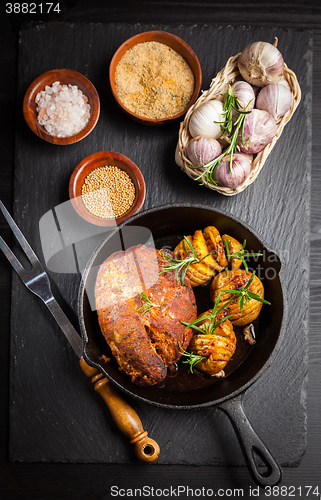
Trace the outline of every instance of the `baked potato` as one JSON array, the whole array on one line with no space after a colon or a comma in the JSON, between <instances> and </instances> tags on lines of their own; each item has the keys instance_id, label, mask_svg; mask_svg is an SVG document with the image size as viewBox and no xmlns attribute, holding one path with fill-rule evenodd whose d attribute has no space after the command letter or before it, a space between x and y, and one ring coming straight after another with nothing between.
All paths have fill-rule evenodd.
<instances>
[{"instance_id":1,"label":"baked potato","mask_svg":"<svg viewBox=\"0 0 321 500\"><path fill-rule=\"evenodd\" d=\"M222 234L222 239L224 246L224 248L228 247L227 257L230 255L236 254L238 252L243 248L241 243L237 240L231 236L224 234L223 236ZM241 259L233 258L228 259L228 261L231 269L238 269L242 265L242 261Z\"/></svg>"},{"instance_id":2,"label":"baked potato","mask_svg":"<svg viewBox=\"0 0 321 500\"><path fill-rule=\"evenodd\" d=\"M204 328L204 334L200 333L194 333L187 350L195 355L204 357L195 366L196 369L210 376L221 376L225 374L222 371L233 355L236 347L236 336L235 336L232 323L227 319L221 323L219 325L215 330L210 333L206 333L206 326L210 327L211 319L206 319L197 323L198 327ZM212 310L210 310L200 316L199 319L210 316L212 314ZM217 320L224 318L224 314L220 313L217 316Z\"/></svg>"},{"instance_id":3,"label":"baked potato","mask_svg":"<svg viewBox=\"0 0 321 500\"><path fill-rule=\"evenodd\" d=\"M174 249L174 257L179 260L183 260L189 257L195 257L187 267L186 275L192 287L196 287L205 283L213 277L218 272L222 271L227 265L227 261L222 240L218 230L213 226L209 226L203 230L198 230L192 235L186 237L193 249L192 251L184 238Z\"/></svg>"},{"instance_id":4,"label":"baked potato","mask_svg":"<svg viewBox=\"0 0 321 500\"><path fill-rule=\"evenodd\" d=\"M227 271L227 273L223 272L217 275L213 280L210 287L210 298L214 304L220 292L220 298L218 308L224 307L224 316L231 315L230 320L233 325L238 326L244 326L254 321L258 316L261 310L264 300L264 288L260 279L255 274L252 278L252 273L239 269ZM223 290L232 290L236 293L221 291ZM253 298L251 294L255 294L258 298Z\"/></svg>"}]
</instances>

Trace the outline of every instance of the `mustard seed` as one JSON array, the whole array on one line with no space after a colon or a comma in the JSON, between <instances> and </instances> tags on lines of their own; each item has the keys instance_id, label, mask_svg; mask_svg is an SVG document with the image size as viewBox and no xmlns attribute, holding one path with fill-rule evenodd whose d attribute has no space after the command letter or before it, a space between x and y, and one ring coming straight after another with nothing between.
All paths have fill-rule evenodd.
<instances>
[{"instance_id":1,"label":"mustard seed","mask_svg":"<svg viewBox=\"0 0 321 500\"><path fill-rule=\"evenodd\" d=\"M89 211L98 217L109 219L119 217L125 214L132 206L134 202L136 193L134 184L129 175L119 167L111 166L98 167L87 175L82 186L82 197L84 204Z\"/></svg>"}]
</instances>

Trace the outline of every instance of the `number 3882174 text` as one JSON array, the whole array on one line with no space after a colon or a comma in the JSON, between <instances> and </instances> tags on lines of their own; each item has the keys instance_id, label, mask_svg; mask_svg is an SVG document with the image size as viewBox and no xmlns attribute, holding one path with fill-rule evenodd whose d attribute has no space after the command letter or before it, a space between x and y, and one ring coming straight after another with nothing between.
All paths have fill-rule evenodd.
<instances>
[{"instance_id":1,"label":"number 3882174 text","mask_svg":"<svg viewBox=\"0 0 321 500\"><path fill-rule=\"evenodd\" d=\"M61 11L59 3L46 2L42 2L38 3L34 2L29 3L25 2L21 3L15 2L12 3L8 1L5 5L5 12L8 14L39 14L60 13Z\"/></svg>"}]
</instances>

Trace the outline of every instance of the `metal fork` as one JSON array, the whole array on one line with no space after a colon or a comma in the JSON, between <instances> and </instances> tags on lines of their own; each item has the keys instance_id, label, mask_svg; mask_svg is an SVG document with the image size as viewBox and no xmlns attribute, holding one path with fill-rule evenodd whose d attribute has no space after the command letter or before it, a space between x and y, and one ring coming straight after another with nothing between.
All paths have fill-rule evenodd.
<instances>
[{"instance_id":1,"label":"metal fork","mask_svg":"<svg viewBox=\"0 0 321 500\"><path fill-rule=\"evenodd\" d=\"M83 357L81 337L70 322L53 295L48 275L31 247L0 199L0 209L31 265L31 269L27 270L21 263L3 239L0 236L0 248L26 287L43 301L59 325L79 359L79 365L87 377L91 378L95 391L99 393L107 405L116 424L122 433L126 435L134 446L137 458L144 462L152 462L158 458L160 449L157 442L148 437L148 433L143 428L140 418L127 402L121 398L105 376L94 367L87 364Z\"/></svg>"},{"instance_id":2,"label":"metal fork","mask_svg":"<svg viewBox=\"0 0 321 500\"><path fill-rule=\"evenodd\" d=\"M54 297L51 288L49 278L41 263L18 227L0 199L0 207L1 211L4 216L31 265L31 270L26 270L3 239L4 238L0 237L0 247L3 252L21 280L29 290L39 297L45 304L61 328L76 354L80 359L82 356L82 340L78 333L70 322Z\"/></svg>"}]
</instances>

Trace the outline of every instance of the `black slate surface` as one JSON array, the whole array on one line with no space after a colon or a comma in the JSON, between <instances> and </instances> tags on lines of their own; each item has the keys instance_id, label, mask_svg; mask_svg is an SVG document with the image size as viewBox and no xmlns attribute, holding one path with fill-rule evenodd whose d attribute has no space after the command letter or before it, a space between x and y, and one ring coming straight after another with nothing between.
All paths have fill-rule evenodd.
<instances>
[{"instance_id":1,"label":"black slate surface","mask_svg":"<svg viewBox=\"0 0 321 500\"><path fill-rule=\"evenodd\" d=\"M22 30L20 40L18 102L22 103L22 98L29 84L41 73L57 67L67 67L82 72L95 84L101 98L101 116L95 129L85 140L70 146L54 146L40 140L29 130L23 120L21 108L17 109L14 216L38 255L44 260L39 230L39 220L56 206L68 201L68 182L72 171L82 158L99 150L114 150L129 156L141 169L145 177L147 188L145 208L176 202L195 203L227 211L238 216L255 229L282 258L287 305L287 334L275 362L246 393L244 402L246 412L260 436L282 465L297 465L304 452L306 443L307 327L308 309L308 242L309 234L311 63L312 55L311 37L308 31L259 28L219 28L208 25L148 25L56 24L52 23ZM246 190L233 198L225 197L199 186L179 170L174 161L174 152L177 140L178 124L160 128L147 128L132 121L119 111L111 96L108 80L108 65L115 50L127 37L149 29L162 29L175 33L189 43L199 58L203 73L203 90L208 87L212 78L224 65L227 59L255 40L273 41L276 35L279 40L279 47L287 64L298 76L303 98L300 106L273 150L257 180ZM40 461L134 463L133 451L125 438L119 434L106 409L77 365L77 359L43 304L13 276L12 291L12 320L10 406L10 459L14 461ZM161 410L130 399L150 436L157 440L161 448L160 464L244 464L243 458L233 431L226 417L215 409L180 411ZM62 272L50 261L48 268L56 295L77 326L76 305L80 274ZM98 235L84 245L81 261L85 262L90 252L102 235ZM66 206L65 223L73 227L74 215Z\"/></svg>"}]
</instances>

